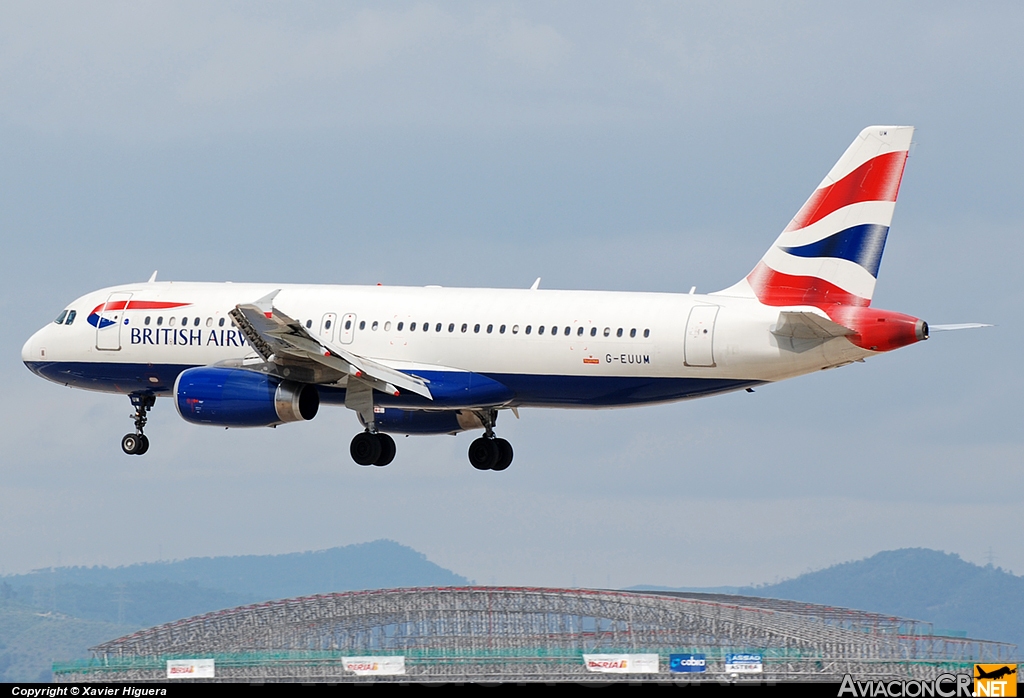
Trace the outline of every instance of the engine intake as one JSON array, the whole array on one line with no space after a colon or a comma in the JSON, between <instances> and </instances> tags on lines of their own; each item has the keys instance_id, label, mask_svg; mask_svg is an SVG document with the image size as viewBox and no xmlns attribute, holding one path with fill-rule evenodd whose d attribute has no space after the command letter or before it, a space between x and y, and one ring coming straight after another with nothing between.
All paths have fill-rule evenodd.
<instances>
[{"instance_id":1,"label":"engine intake","mask_svg":"<svg viewBox=\"0 0 1024 698\"><path fill-rule=\"evenodd\" d=\"M235 368L199 367L186 370L179 375L175 384L175 405L180 416L190 423L229 427L249 427L272 426L282 423L311 420L316 416L320 402L319 392L315 385L284 380L264 374Z\"/></svg>"}]
</instances>

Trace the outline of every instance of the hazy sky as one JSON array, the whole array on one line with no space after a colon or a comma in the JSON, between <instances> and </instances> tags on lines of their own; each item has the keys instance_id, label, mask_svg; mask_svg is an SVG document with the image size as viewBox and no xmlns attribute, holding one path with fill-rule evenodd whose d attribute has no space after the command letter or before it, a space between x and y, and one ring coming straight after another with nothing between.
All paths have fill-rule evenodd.
<instances>
[{"instance_id":1,"label":"hazy sky","mask_svg":"<svg viewBox=\"0 0 1024 698\"><path fill-rule=\"evenodd\" d=\"M390 537L481 583L622 586L643 583L679 586L767 582L894 547L929 546L1024 573L1021 284L1024 78L1024 8L1018 3L599 3L132 3L0 4L0 302L8 320L0 337L5 398L0 406L0 573L60 564L116 564L204 555L291 552ZM873 304L936 322L996 322L991 330L951 333L857 365L743 393L667 406L606 412L523 410L519 421L503 413L498 431L515 445L516 461L505 473L474 472L464 454L473 435L401 438L397 460L388 468L359 468L347 454L358 420L345 409L325 409L312 423L229 431L185 425L167 400L159 400L147 431L154 445L144 459L123 456L118 440L131 426L128 398L59 388L30 374L19 360L22 343L75 297L97 288L146 278L156 268L163 279L525 287L540 275L546 288L716 291L745 275L857 133L878 122L918 126Z\"/></svg>"}]
</instances>

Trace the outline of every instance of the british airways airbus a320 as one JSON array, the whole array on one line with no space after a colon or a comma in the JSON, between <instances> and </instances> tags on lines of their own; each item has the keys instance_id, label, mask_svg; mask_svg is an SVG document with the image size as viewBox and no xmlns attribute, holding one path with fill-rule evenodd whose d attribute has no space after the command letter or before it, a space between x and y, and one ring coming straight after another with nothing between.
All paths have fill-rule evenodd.
<instances>
[{"instance_id":1,"label":"british airways airbus a320","mask_svg":"<svg viewBox=\"0 0 1024 698\"><path fill-rule=\"evenodd\" d=\"M499 411L533 407L606 408L669 402L734 391L854 362L929 338L928 324L914 317L869 306L913 133L912 127L872 126L861 132L753 270L735 285L708 295L546 290L480 289L162 282L154 280L102 289L78 298L23 346L22 358L30 370L54 383L129 396L136 410L134 431L121 440L126 454L144 454L150 446L143 427L158 395L170 398L185 421L224 427L272 426L315 418L322 403L353 409L365 429L351 440L351 457L361 465L388 465L397 453L391 434L444 434L483 429L469 449L469 461L479 470L505 470L514 458L511 445L493 433Z\"/></svg>"}]
</instances>

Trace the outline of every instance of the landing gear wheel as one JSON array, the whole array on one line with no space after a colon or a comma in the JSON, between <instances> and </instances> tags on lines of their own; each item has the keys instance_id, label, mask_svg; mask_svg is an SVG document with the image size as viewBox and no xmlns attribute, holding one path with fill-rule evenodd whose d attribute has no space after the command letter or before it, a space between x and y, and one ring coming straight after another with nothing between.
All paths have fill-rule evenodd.
<instances>
[{"instance_id":1,"label":"landing gear wheel","mask_svg":"<svg viewBox=\"0 0 1024 698\"><path fill-rule=\"evenodd\" d=\"M139 435L132 433L126 435L122 438L121 447L125 454L131 455L135 455L139 454L139 449L142 444Z\"/></svg>"},{"instance_id":2,"label":"landing gear wheel","mask_svg":"<svg viewBox=\"0 0 1024 698\"><path fill-rule=\"evenodd\" d=\"M501 438L497 438L493 440L497 447L499 455L495 464L491 469L497 471L502 471L508 468L512 461L514 454L512 446L507 440Z\"/></svg>"},{"instance_id":3,"label":"landing gear wheel","mask_svg":"<svg viewBox=\"0 0 1024 698\"><path fill-rule=\"evenodd\" d=\"M374 461L373 465L382 467L391 463L396 455L396 445L392 437L387 434L382 433L378 433L377 436L381 446L381 455Z\"/></svg>"},{"instance_id":4,"label":"landing gear wheel","mask_svg":"<svg viewBox=\"0 0 1024 698\"><path fill-rule=\"evenodd\" d=\"M138 447L135 453L137 455L141 455L145 454L148 450L150 445L148 437L141 433L138 437L139 443Z\"/></svg>"},{"instance_id":5,"label":"landing gear wheel","mask_svg":"<svg viewBox=\"0 0 1024 698\"><path fill-rule=\"evenodd\" d=\"M367 432L363 432L356 435L353 439L350 446L350 452L351 456L356 463L360 465L366 466L374 464L381 456L383 450L381 441L377 434Z\"/></svg>"},{"instance_id":6,"label":"landing gear wheel","mask_svg":"<svg viewBox=\"0 0 1024 698\"><path fill-rule=\"evenodd\" d=\"M469 449L468 456L473 467L478 470L491 470L498 463L500 452L493 438L480 437L473 441Z\"/></svg>"}]
</instances>

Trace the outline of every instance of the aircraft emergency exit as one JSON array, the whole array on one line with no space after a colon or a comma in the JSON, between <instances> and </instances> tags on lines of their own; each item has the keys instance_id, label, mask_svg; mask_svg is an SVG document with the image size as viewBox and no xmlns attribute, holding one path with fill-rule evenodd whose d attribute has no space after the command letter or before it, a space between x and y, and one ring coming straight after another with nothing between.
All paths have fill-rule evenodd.
<instances>
[{"instance_id":1,"label":"aircraft emergency exit","mask_svg":"<svg viewBox=\"0 0 1024 698\"><path fill-rule=\"evenodd\" d=\"M128 395L135 408L135 429L121 440L125 454L144 454L150 446L143 428L158 396L170 398L182 418L192 423L225 427L270 426L313 419L322 404L339 404L355 412L364 428L351 442L351 457L361 465L388 465L396 455L392 434L450 434L471 429L484 431L469 447L470 463L479 470L505 470L513 460L513 447L494 433L499 412L527 408L611 408L677 401L744 389L851 363L929 338L929 325L915 317L870 306L911 140L912 126L872 126L861 132L752 271L730 288L710 294L646 293L513 289L156 282L156 274L147 282L107 288L81 296L24 344L22 357L29 370L53 382L74 387Z\"/></svg>"}]
</instances>

